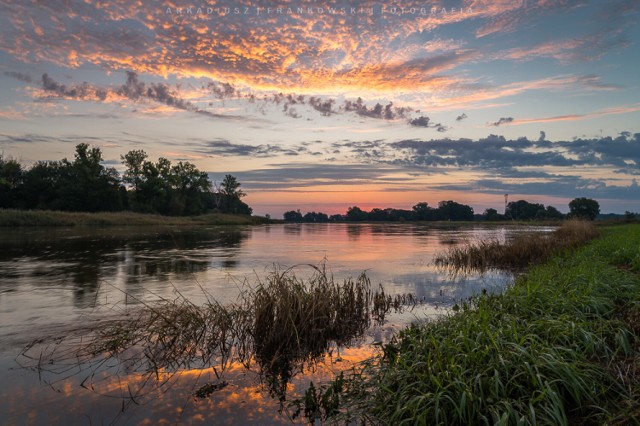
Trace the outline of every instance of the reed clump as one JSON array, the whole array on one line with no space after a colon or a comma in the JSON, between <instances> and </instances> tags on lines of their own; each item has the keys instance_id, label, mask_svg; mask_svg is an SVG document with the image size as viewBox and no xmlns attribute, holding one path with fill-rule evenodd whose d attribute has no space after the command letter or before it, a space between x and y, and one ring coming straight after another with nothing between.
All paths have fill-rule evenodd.
<instances>
[{"instance_id":1,"label":"reed clump","mask_svg":"<svg viewBox=\"0 0 640 426\"><path fill-rule=\"evenodd\" d=\"M573 249L585 243L598 236L599 231L591 222L576 220L567 220L558 229L548 234L532 233L517 236L506 242L491 240L473 242L464 246L454 247L443 253L438 254L435 259L435 264L461 272L483 271L491 269L500 269L519 270L541 262L555 254L567 249Z\"/></svg>"},{"instance_id":2,"label":"reed clump","mask_svg":"<svg viewBox=\"0 0 640 426\"><path fill-rule=\"evenodd\" d=\"M250 316L253 322L251 332L255 345L255 352L259 360L269 364L276 361L285 353L296 358L315 357L320 356L332 341L340 345L347 344L349 340L364 333L370 324L370 313L372 298L371 284L367 276L363 273L355 280L350 278L341 283L337 282L323 269L318 269L312 278L306 282L289 273L274 272L265 283L261 283L252 293L252 300L249 307L252 311Z\"/></svg>"},{"instance_id":3,"label":"reed clump","mask_svg":"<svg viewBox=\"0 0 640 426\"><path fill-rule=\"evenodd\" d=\"M126 318L77 329L65 335L34 342L24 350L21 359L36 370L49 372L66 371L69 365L80 366L79 373L88 372L87 378L92 379L97 371L109 367L119 374L122 366L127 373L142 372L159 377L164 374L194 368L214 367L217 373L222 373L230 361L241 362L248 366L256 362L272 395L284 402L288 384L294 375L326 353L334 345L343 346L361 337L373 321L382 321L386 312L402 310L409 297L389 299L392 303L374 305L374 300L382 299L378 292L373 292L369 278L363 273L355 279L349 278L341 282L334 279L324 266L314 267L311 276L306 279L297 278L292 269L275 271L254 286L246 286L235 303L224 306L212 299L201 305L196 305L182 297L146 306L140 310L128 313ZM218 389L214 383L212 389Z\"/></svg>"}]
</instances>

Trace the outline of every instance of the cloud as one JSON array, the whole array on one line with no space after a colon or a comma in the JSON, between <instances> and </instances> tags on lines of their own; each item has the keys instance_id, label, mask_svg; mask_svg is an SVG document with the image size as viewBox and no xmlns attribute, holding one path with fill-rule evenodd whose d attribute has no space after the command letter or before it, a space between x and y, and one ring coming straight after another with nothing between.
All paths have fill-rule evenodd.
<instances>
[{"instance_id":1,"label":"cloud","mask_svg":"<svg viewBox=\"0 0 640 426\"><path fill-rule=\"evenodd\" d=\"M272 144L267 144L253 145L233 143L227 140L221 139L211 141L202 143L195 147L191 147L191 151L210 156L254 157L263 158L274 157L283 155L288 156L297 156L301 154L313 154L307 148L301 145L293 147L284 147L280 145Z\"/></svg>"},{"instance_id":2,"label":"cloud","mask_svg":"<svg viewBox=\"0 0 640 426\"><path fill-rule=\"evenodd\" d=\"M625 114L640 111L640 104L633 104L607 108L602 110L581 114L572 114L548 117L514 119L509 117L510 120L508 124L516 125L536 123L541 123L565 121L572 121L588 119L609 115ZM498 122L491 125L505 124ZM502 121L503 117L499 120Z\"/></svg>"},{"instance_id":3,"label":"cloud","mask_svg":"<svg viewBox=\"0 0 640 426\"><path fill-rule=\"evenodd\" d=\"M429 117L425 116L420 116L420 117L410 120L409 123L411 126L418 127L425 127L425 128L429 127L430 121Z\"/></svg>"},{"instance_id":4,"label":"cloud","mask_svg":"<svg viewBox=\"0 0 640 426\"><path fill-rule=\"evenodd\" d=\"M506 124L511 124L514 120L514 118L512 117L502 117L497 121L492 123L489 125L497 127Z\"/></svg>"},{"instance_id":5,"label":"cloud","mask_svg":"<svg viewBox=\"0 0 640 426\"><path fill-rule=\"evenodd\" d=\"M4 74L8 76L12 77L26 83L32 83L32 77L28 74L12 71L5 71Z\"/></svg>"},{"instance_id":6,"label":"cloud","mask_svg":"<svg viewBox=\"0 0 640 426\"><path fill-rule=\"evenodd\" d=\"M184 99L176 88L164 83L146 83L140 80L138 74L132 71L126 71L126 83L116 87L102 87L86 83L66 85L60 83L45 73L42 77L42 88L48 100L57 97L68 99L102 102L109 102L126 99L136 102L154 101L174 109L184 110L212 117L239 118L241 117L214 113L198 106L194 103ZM314 110L324 116L354 112L358 115L375 119L392 120L405 117L413 109L405 107L395 107L391 101L385 105L378 103L370 108L360 97L356 101L344 100L340 105L335 98L315 96L305 97L304 95L276 93L259 97L253 92L243 93L231 85L218 85L212 81L202 87L205 93L198 92L195 94L201 98L207 94L212 94L219 99L241 99L257 105L259 109L269 104L278 105L283 104L282 113L287 116L300 119L301 115L292 105L309 106Z\"/></svg>"},{"instance_id":7,"label":"cloud","mask_svg":"<svg viewBox=\"0 0 640 426\"><path fill-rule=\"evenodd\" d=\"M469 117L467 115L466 113L462 113L462 114L456 117L456 121L461 121Z\"/></svg>"},{"instance_id":8,"label":"cloud","mask_svg":"<svg viewBox=\"0 0 640 426\"><path fill-rule=\"evenodd\" d=\"M327 163L319 164L304 163L286 164L272 164L267 168L233 173L247 190L267 190L288 192L311 186L320 186L325 187L355 185L388 184L407 183L410 179L400 176L391 176L403 170L390 165L372 168L368 165L356 164L331 164ZM212 173L208 174L215 180L221 180L224 175ZM329 188L325 191L335 191ZM339 191L346 191L342 187Z\"/></svg>"},{"instance_id":9,"label":"cloud","mask_svg":"<svg viewBox=\"0 0 640 426\"><path fill-rule=\"evenodd\" d=\"M134 5L125 0L113 0L109 4L84 2L44 5L21 2L5 5L0 24L6 37L0 38L0 49L25 63L49 63L68 68L90 65L112 71L128 71L165 77L173 76L211 79L216 82L210 89L219 96L229 97L228 86L246 87L259 92L286 90L327 95L340 91L357 89L396 92L400 88L408 92L420 87L435 89L441 85L454 84L459 80L439 74L463 64L475 54L459 40L422 37L423 31L475 18L472 13L417 13L393 14L381 11L381 5L367 2L357 7L333 7L305 1L284 0L278 4L286 13L256 13L259 5L247 5L252 13L234 13L237 3L223 1L189 13L175 14L178 3L169 2L161 6L150 0L141 0ZM409 10L425 9L425 5L417 0L409 0L402 5ZM375 6L376 12L370 14L364 9ZM228 7L233 13L224 13Z\"/></svg>"},{"instance_id":10,"label":"cloud","mask_svg":"<svg viewBox=\"0 0 640 426\"><path fill-rule=\"evenodd\" d=\"M228 118L240 118L235 116L218 114L202 109L193 103L182 98L179 93L168 85L163 83L152 83L148 84L139 80L136 73L128 71L126 83L118 87L101 87L85 83L68 85L59 83L45 72L42 76L42 88L46 98L59 97L68 99L101 102L127 99L137 102L153 101L175 109L182 110L217 118L223 117Z\"/></svg>"},{"instance_id":11,"label":"cloud","mask_svg":"<svg viewBox=\"0 0 640 426\"><path fill-rule=\"evenodd\" d=\"M594 179L585 179L578 176L567 175L557 176L550 175L537 182L531 182L515 180L495 179L481 179L462 184L446 185L438 185L437 189L444 190L467 191L498 194L518 194L522 196L541 195L570 198L585 197L600 199L637 199L640 195L640 189L637 184L633 182L628 185L610 185Z\"/></svg>"},{"instance_id":12,"label":"cloud","mask_svg":"<svg viewBox=\"0 0 640 426\"><path fill-rule=\"evenodd\" d=\"M46 73L44 73L41 78L42 82L42 88L45 92L52 93L65 98L88 100L105 100L107 96L107 91L103 89L94 87L84 83L80 85L73 85L69 86L59 83L53 79Z\"/></svg>"},{"instance_id":13,"label":"cloud","mask_svg":"<svg viewBox=\"0 0 640 426\"><path fill-rule=\"evenodd\" d=\"M479 0L434 2L439 11L435 14L420 0L402 1L403 13L381 12L395 6L366 1L353 8L319 4L314 1L283 0L276 5L269 3L262 6L246 3L251 12L245 15L238 2L222 1L202 6L202 13L194 5L191 13L176 13L176 7L190 7L172 0L161 6L150 0L141 0L133 4L125 0L107 2L69 2L46 4L27 2L11 2L4 5L0 19L3 35L0 39L0 49L15 60L28 64L52 64L69 69L84 67L112 72L132 72L139 76L159 76L166 79L189 79L216 99L240 99L258 101L265 93L269 98L260 102L281 102L284 114L293 117L305 116L305 108L287 109L293 105L287 98L276 100L274 93L285 91L303 96L311 110L325 116L351 111L364 117L390 120L404 117L401 102L419 108L473 108L473 103L515 95L528 90L567 90L572 84L533 87L535 82L520 82L494 87L487 78L473 79L469 71L475 64L503 59L521 61L533 57L566 57L584 49L590 61L589 47L606 52L629 45L624 31L637 17L637 2L617 0L611 8L602 6L613 24L592 25L574 37L555 43L548 40L534 42L518 39L496 54L492 46L438 35L456 31L459 23L479 37L511 31L518 26L531 24L559 12L573 14L583 6L591 11L598 8L581 1L493 1ZM148 98L209 116L204 105L162 90L170 86L161 83L147 83ZM618 86L592 78L575 84L595 90L616 90ZM373 100L366 109L353 107L358 96ZM277 10L257 14L257 7L272 7ZM457 7L458 12L441 12L441 8ZM81 84L67 90L82 90Z\"/></svg>"},{"instance_id":14,"label":"cloud","mask_svg":"<svg viewBox=\"0 0 640 426\"><path fill-rule=\"evenodd\" d=\"M513 170L524 167L550 167L569 168L577 166L588 166L596 168L628 168L630 164L640 164L640 133L622 135L615 138L607 137L596 139L580 139L551 142L545 139L531 140L524 138L508 140L502 136L493 135L475 140L469 139L442 139L422 140L410 139L393 142L379 141L333 144L332 147L340 150L343 155L352 155L356 158L370 161L375 157L363 155L374 150L382 154L376 156L376 161L387 164L402 165L409 167L426 167L461 168L488 172Z\"/></svg>"}]
</instances>

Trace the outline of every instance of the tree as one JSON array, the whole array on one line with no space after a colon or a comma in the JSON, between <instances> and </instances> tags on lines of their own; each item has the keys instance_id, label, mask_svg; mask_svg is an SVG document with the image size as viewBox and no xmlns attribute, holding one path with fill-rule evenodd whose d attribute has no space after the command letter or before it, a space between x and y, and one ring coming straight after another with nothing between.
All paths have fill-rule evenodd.
<instances>
[{"instance_id":1,"label":"tree","mask_svg":"<svg viewBox=\"0 0 640 426\"><path fill-rule=\"evenodd\" d=\"M302 217L302 221L304 222L313 223L325 223L329 221L329 218L327 214L320 212L308 212Z\"/></svg>"},{"instance_id":2,"label":"tree","mask_svg":"<svg viewBox=\"0 0 640 426\"><path fill-rule=\"evenodd\" d=\"M237 178L232 175L226 174L221 184L221 192L225 195L230 197L243 198L246 194L240 189L241 183L237 181Z\"/></svg>"},{"instance_id":3,"label":"tree","mask_svg":"<svg viewBox=\"0 0 640 426\"><path fill-rule=\"evenodd\" d=\"M122 206L119 192L120 182L117 171L113 168L106 168L100 163L103 159L101 150L97 147L91 147L85 143L81 143L76 146L75 160L70 164L63 160L63 179L68 181L63 183L61 188L63 202L61 209L75 210L96 212L121 210ZM79 208L67 208L66 202L79 204ZM65 193L69 198L65 200Z\"/></svg>"},{"instance_id":4,"label":"tree","mask_svg":"<svg viewBox=\"0 0 640 426\"><path fill-rule=\"evenodd\" d=\"M415 220L422 221L428 221L434 219L435 210L429 206L427 202L421 202L415 205L411 208L413 209Z\"/></svg>"},{"instance_id":5,"label":"tree","mask_svg":"<svg viewBox=\"0 0 640 426\"><path fill-rule=\"evenodd\" d=\"M211 184L206 173L198 170L194 164L186 162L180 162L168 170L168 179L170 191L169 204L169 213L176 215L195 215L203 212L205 205L205 197L209 195L211 190ZM167 173L167 167L160 163L157 166L160 176Z\"/></svg>"},{"instance_id":6,"label":"tree","mask_svg":"<svg viewBox=\"0 0 640 426\"><path fill-rule=\"evenodd\" d=\"M551 206L547 206L545 210L545 216L547 219L558 220L563 219L564 215L558 210L555 207Z\"/></svg>"},{"instance_id":7,"label":"tree","mask_svg":"<svg viewBox=\"0 0 640 426\"><path fill-rule=\"evenodd\" d=\"M353 207L348 208L346 215L346 220L349 221L363 221L367 220L368 216L368 214L358 207L357 206L353 206Z\"/></svg>"},{"instance_id":8,"label":"tree","mask_svg":"<svg viewBox=\"0 0 640 426\"><path fill-rule=\"evenodd\" d=\"M246 195L240 188L241 184L234 175L226 174L220 185L220 193L222 197L221 207L224 212L233 213L239 213L246 214L245 205L248 209L248 206L240 200Z\"/></svg>"},{"instance_id":9,"label":"tree","mask_svg":"<svg viewBox=\"0 0 640 426\"><path fill-rule=\"evenodd\" d=\"M379 208L373 208L368 214L368 219L371 221L387 221L391 218L389 218L389 213L387 210L383 210Z\"/></svg>"},{"instance_id":10,"label":"tree","mask_svg":"<svg viewBox=\"0 0 640 426\"><path fill-rule=\"evenodd\" d=\"M146 152L142 150L132 150L120 157L127 170L123 173L123 182L131 185L136 193L139 188L144 176L143 172L145 160L146 160L147 156Z\"/></svg>"},{"instance_id":11,"label":"tree","mask_svg":"<svg viewBox=\"0 0 640 426\"><path fill-rule=\"evenodd\" d=\"M520 200L515 202L509 202L506 209L505 215L515 220L527 220L540 219L545 217L545 208L543 204L534 203L530 203L524 200Z\"/></svg>"},{"instance_id":12,"label":"tree","mask_svg":"<svg viewBox=\"0 0 640 426\"><path fill-rule=\"evenodd\" d=\"M443 201L439 202L438 207L436 214L438 220L463 221L472 221L474 218L474 212L472 207L449 200L450 201Z\"/></svg>"},{"instance_id":13,"label":"tree","mask_svg":"<svg viewBox=\"0 0 640 426\"><path fill-rule=\"evenodd\" d=\"M483 214L484 220L489 221L496 221L500 220L500 216L497 211L498 210L491 208L487 208Z\"/></svg>"},{"instance_id":14,"label":"tree","mask_svg":"<svg viewBox=\"0 0 640 426\"><path fill-rule=\"evenodd\" d=\"M4 158L2 154L0 154L0 208L7 208L14 207L18 200L18 189L20 184L22 183L23 173L22 167L20 163L14 159L10 158Z\"/></svg>"},{"instance_id":15,"label":"tree","mask_svg":"<svg viewBox=\"0 0 640 426\"><path fill-rule=\"evenodd\" d=\"M58 192L60 185L60 172L61 164L58 162L50 162L40 161L35 164L24 174L22 192L22 199L23 207L27 209L44 209L51 208L53 203L59 196Z\"/></svg>"},{"instance_id":16,"label":"tree","mask_svg":"<svg viewBox=\"0 0 640 426\"><path fill-rule=\"evenodd\" d=\"M594 220L600 212L600 208L599 203L595 200L588 198L583 197L579 198L576 198L569 203L570 213L571 217L583 219Z\"/></svg>"},{"instance_id":17,"label":"tree","mask_svg":"<svg viewBox=\"0 0 640 426\"><path fill-rule=\"evenodd\" d=\"M284 220L287 222L298 222L296 223L302 222L303 218L302 214L301 214L300 210L295 211L291 210L293 211L288 211L284 213Z\"/></svg>"},{"instance_id":18,"label":"tree","mask_svg":"<svg viewBox=\"0 0 640 426\"><path fill-rule=\"evenodd\" d=\"M70 162L66 159L55 162L39 162L24 174L24 178L21 190L21 203L24 208L46 209L72 211L88 211L92 212L121 210L120 181L117 171L113 168L106 168L101 164L102 154L99 148L90 148L88 144L82 143L77 145L74 161Z\"/></svg>"}]
</instances>

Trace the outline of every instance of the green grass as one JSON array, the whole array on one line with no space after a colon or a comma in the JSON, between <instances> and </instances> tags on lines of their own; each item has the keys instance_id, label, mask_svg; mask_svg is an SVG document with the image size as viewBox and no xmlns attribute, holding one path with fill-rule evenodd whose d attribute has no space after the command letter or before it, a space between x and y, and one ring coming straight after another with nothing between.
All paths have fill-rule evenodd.
<instances>
[{"instance_id":1,"label":"green grass","mask_svg":"<svg viewBox=\"0 0 640 426\"><path fill-rule=\"evenodd\" d=\"M188 226L212 225L248 225L268 223L272 221L263 217L214 213L190 217L174 217L128 212L99 212L95 213L36 210L22 210L0 209L0 227L53 226Z\"/></svg>"},{"instance_id":2,"label":"green grass","mask_svg":"<svg viewBox=\"0 0 640 426\"><path fill-rule=\"evenodd\" d=\"M325 408L320 403L325 391L334 395L337 382L342 392L340 404L342 412L376 424L503 425L632 424L640 422L639 350L640 311L640 225L628 225L603 230L603 237L582 248L552 258L543 264L532 268L502 295L480 295L441 320L413 326L403 331L384 347L380 357L368 361L363 369L355 372L346 381L342 376L319 391L314 388L312 394L318 396L309 403L317 408L306 412L313 418L336 412L335 402Z\"/></svg>"}]
</instances>

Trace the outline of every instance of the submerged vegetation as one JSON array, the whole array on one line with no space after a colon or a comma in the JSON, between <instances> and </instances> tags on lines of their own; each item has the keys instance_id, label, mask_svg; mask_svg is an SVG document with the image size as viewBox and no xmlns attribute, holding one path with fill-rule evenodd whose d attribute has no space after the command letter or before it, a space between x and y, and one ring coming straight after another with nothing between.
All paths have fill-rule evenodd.
<instances>
[{"instance_id":1,"label":"submerged vegetation","mask_svg":"<svg viewBox=\"0 0 640 426\"><path fill-rule=\"evenodd\" d=\"M82 385L96 390L100 386L92 381L103 371L113 369L117 375L121 365L127 374L136 372L158 377L168 372L177 373L182 370L213 367L220 381L203 386L193 394L203 397L227 385L222 376L230 363L239 362L248 367L256 363L271 395L284 403L288 386L293 376L322 356L332 347L344 345L362 337L372 321L383 321L387 312L415 306L418 302L414 296L402 295L392 298L380 291L373 291L369 280L365 274L338 282L322 267L313 267L313 274L306 280L296 277L291 269L274 272L254 287L246 287L233 305L223 305L211 299L200 307L183 298L147 306L141 310L127 313L126 318L76 329L62 337L58 336L34 342L25 349L20 358L26 366L44 372L67 374L71 366L78 366L78 374L87 373Z\"/></svg>"},{"instance_id":2,"label":"submerged vegetation","mask_svg":"<svg viewBox=\"0 0 640 426\"><path fill-rule=\"evenodd\" d=\"M299 401L310 421L337 415L385 424L478 424L524 425L545 424L564 425L580 422L591 424L627 424L640 421L640 379L638 359L640 344L640 227L629 225L606 229L604 237L571 252L562 253L531 269L502 295L483 294L473 299L441 320L415 325L403 331L383 348L383 353L347 377L341 375L328 385L310 388L304 399ZM561 230L553 238L558 239L565 230Z\"/></svg>"},{"instance_id":3,"label":"submerged vegetation","mask_svg":"<svg viewBox=\"0 0 640 426\"><path fill-rule=\"evenodd\" d=\"M599 231L591 222L576 220L565 221L556 231L549 233L535 232L519 235L509 241L503 242L496 240L484 240L450 248L447 252L438 254L435 259L435 264L459 271L482 271L493 268L506 269L521 269L540 262L555 254L567 249L575 248L598 236Z\"/></svg>"}]
</instances>

